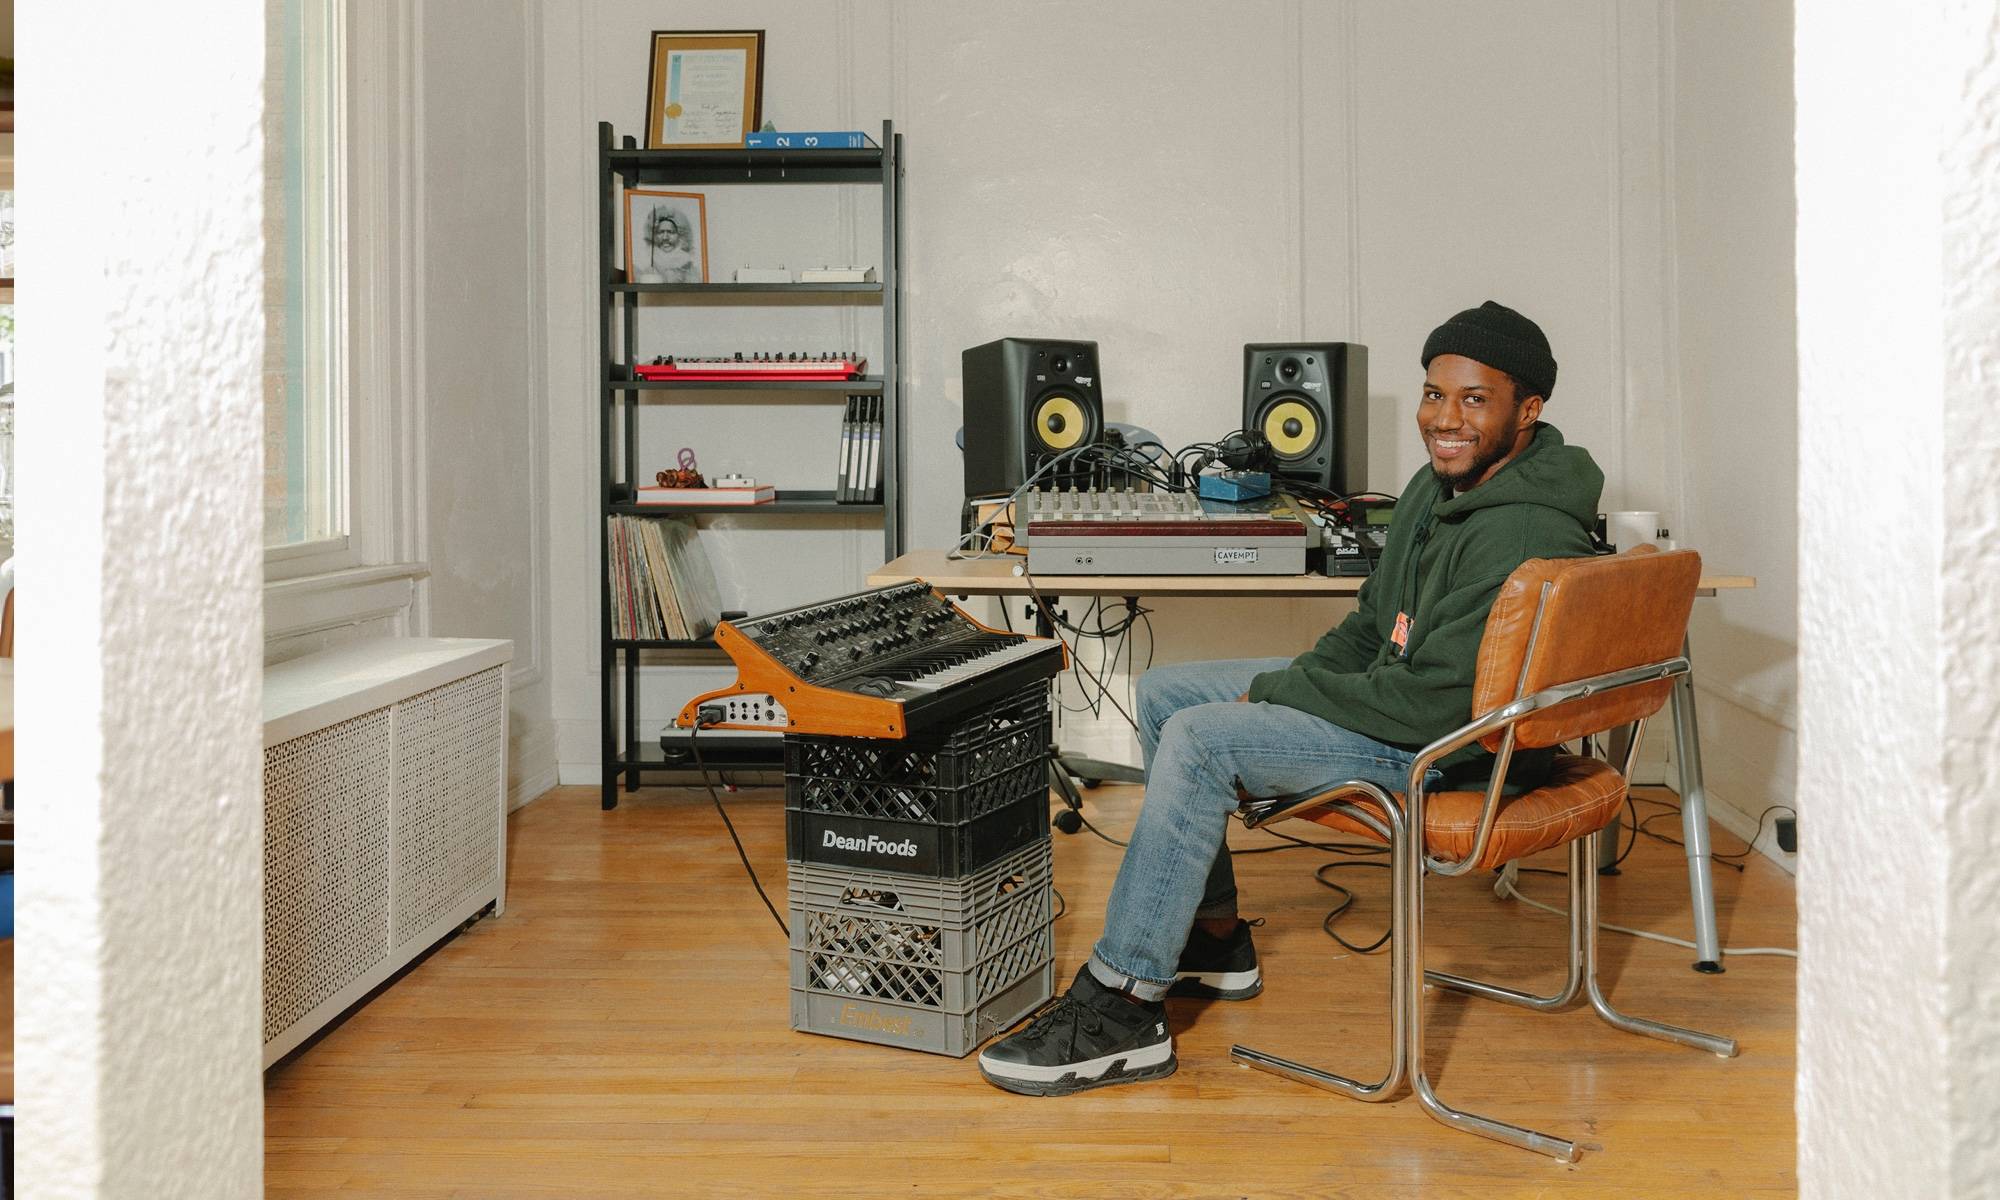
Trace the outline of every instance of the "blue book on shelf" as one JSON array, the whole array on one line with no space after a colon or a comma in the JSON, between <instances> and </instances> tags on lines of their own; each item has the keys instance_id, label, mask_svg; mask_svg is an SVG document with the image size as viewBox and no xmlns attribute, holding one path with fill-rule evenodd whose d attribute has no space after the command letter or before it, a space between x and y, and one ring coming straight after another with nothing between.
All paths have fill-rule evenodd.
<instances>
[{"instance_id":1,"label":"blue book on shelf","mask_svg":"<svg viewBox=\"0 0 2000 1200\"><path fill-rule=\"evenodd\" d=\"M745 146L751 149L858 149L875 147L876 143L867 133L858 131L804 132L756 131L747 135Z\"/></svg>"}]
</instances>

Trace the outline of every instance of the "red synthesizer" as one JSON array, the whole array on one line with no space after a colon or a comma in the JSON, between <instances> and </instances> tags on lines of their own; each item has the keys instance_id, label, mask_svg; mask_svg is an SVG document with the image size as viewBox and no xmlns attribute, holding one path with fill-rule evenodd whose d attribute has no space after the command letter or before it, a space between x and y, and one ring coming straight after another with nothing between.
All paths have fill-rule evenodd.
<instances>
[{"instance_id":1,"label":"red synthesizer","mask_svg":"<svg viewBox=\"0 0 2000 1200\"><path fill-rule=\"evenodd\" d=\"M647 381L676 381L705 382L754 380L780 382L853 380L862 375L867 361L862 356L850 353L791 353L736 354L726 358L675 357L667 356L633 366L634 378Z\"/></svg>"}]
</instances>

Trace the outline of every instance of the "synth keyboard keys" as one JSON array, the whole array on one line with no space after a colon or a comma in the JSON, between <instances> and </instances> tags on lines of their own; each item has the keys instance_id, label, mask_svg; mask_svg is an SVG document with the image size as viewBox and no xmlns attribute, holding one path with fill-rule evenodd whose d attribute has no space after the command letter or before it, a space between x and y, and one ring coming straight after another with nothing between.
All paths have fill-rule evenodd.
<instances>
[{"instance_id":1,"label":"synth keyboard keys","mask_svg":"<svg viewBox=\"0 0 2000 1200\"><path fill-rule=\"evenodd\" d=\"M954 686L1018 661L1055 652L1054 643L1044 640L1026 640L992 650L968 660L935 671L899 681L907 688L922 691L936 691Z\"/></svg>"}]
</instances>

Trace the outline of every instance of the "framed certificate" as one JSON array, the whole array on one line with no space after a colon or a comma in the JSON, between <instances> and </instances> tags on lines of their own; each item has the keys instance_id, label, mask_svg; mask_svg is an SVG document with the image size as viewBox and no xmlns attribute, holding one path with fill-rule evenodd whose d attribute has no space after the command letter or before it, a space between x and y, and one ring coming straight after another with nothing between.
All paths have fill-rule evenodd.
<instances>
[{"instance_id":1,"label":"framed certificate","mask_svg":"<svg viewBox=\"0 0 2000 1200\"><path fill-rule=\"evenodd\" d=\"M650 149L714 149L742 147L748 134L761 126L761 65L764 30L653 32L651 46L646 146Z\"/></svg>"}]
</instances>

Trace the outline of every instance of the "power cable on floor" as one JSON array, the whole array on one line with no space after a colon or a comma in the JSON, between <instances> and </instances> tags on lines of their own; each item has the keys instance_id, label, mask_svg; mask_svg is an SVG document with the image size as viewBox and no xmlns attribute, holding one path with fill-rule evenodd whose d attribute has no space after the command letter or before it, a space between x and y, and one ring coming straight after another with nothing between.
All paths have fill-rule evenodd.
<instances>
[{"instance_id":1,"label":"power cable on floor","mask_svg":"<svg viewBox=\"0 0 2000 1200\"><path fill-rule=\"evenodd\" d=\"M701 774L709 796L722 819L752 885L789 943L790 934L788 923L778 912L762 886L757 874L716 791L710 773L703 762L698 746L699 733L711 721L698 717L696 724L690 728L688 743L692 757Z\"/></svg>"}]
</instances>

